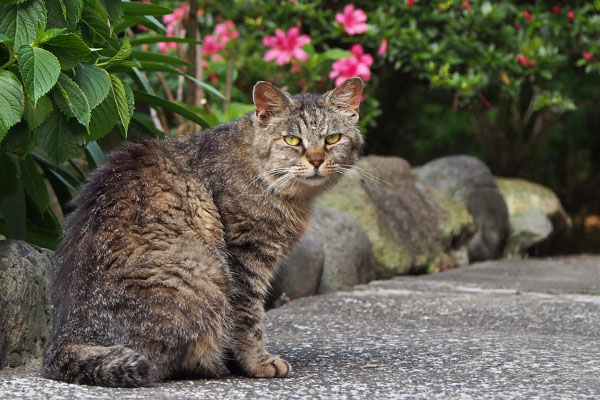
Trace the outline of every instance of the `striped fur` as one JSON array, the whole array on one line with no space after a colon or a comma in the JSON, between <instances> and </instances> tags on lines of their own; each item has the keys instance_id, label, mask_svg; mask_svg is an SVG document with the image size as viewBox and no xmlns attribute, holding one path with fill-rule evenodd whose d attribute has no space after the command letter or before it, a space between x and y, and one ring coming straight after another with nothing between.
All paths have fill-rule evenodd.
<instances>
[{"instance_id":1,"label":"striped fur","mask_svg":"<svg viewBox=\"0 0 600 400\"><path fill-rule=\"evenodd\" d=\"M75 383L108 386L141 386L175 377L220 376L225 361L231 369L253 377L285 377L292 371L288 362L267 352L263 343L264 301L280 263L301 236L308 223L312 199L336 181L355 160L363 142L357 124L357 108L363 85L357 77L324 95L299 95L292 97L264 81L255 85L256 113L190 137L133 143L110 156L106 164L94 171L74 202L76 209L67 217L63 238L56 254L58 269L52 297L56 314L53 336L45 350L42 371L44 377ZM302 137L302 146L289 146L282 138L287 134ZM340 142L325 146L325 135L342 132ZM311 156L322 158L317 177L308 178L317 171L309 161Z\"/></svg>"}]
</instances>

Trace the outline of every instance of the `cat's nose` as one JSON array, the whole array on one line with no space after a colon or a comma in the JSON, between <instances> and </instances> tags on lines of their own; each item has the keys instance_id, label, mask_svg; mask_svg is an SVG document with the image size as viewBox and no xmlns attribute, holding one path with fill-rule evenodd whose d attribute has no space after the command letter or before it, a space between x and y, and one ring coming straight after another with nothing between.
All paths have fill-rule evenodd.
<instances>
[{"instance_id":1,"label":"cat's nose","mask_svg":"<svg viewBox=\"0 0 600 400\"><path fill-rule=\"evenodd\" d=\"M322 155L318 154L314 155L312 155L308 157L308 159L309 163L313 165L316 169L317 168L324 162Z\"/></svg>"}]
</instances>

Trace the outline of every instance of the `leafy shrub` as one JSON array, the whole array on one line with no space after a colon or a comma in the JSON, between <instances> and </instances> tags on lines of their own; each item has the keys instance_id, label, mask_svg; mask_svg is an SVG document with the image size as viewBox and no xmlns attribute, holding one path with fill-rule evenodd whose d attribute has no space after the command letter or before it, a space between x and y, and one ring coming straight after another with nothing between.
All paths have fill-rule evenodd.
<instances>
[{"instance_id":1,"label":"leafy shrub","mask_svg":"<svg viewBox=\"0 0 600 400\"><path fill-rule=\"evenodd\" d=\"M134 124L157 135L163 134L150 121L146 112L136 112L136 102L167 109L204 126L209 126L201 117L179 104L164 100L154 94L144 72L160 68L179 74L171 65L192 65L182 60L161 54L136 50L133 46L159 40L167 31L156 17L173 11L160 5L112 0L6 0L0 9L0 233L8 237L23 239L52 248L60 229L60 215L69 212L69 203L77 187L85 178L85 171L104 162L103 152L96 142L114 129L125 139ZM130 27L146 26L158 35L129 37ZM84 147L87 163L78 157ZM180 38L180 42L193 43L197 41ZM58 199L58 204L51 204L51 199Z\"/></svg>"}]
</instances>

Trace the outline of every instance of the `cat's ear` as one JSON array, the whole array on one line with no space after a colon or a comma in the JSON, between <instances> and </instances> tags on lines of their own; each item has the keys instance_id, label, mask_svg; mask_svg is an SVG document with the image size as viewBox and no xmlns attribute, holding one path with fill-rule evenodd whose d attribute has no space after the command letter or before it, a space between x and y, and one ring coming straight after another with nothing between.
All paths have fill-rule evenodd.
<instances>
[{"instance_id":1,"label":"cat's ear","mask_svg":"<svg viewBox=\"0 0 600 400\"><path fill-rule=\"evenodd\" d=\"M354 77L345 81L340 85L334 89L328 92L324 95L327 103L333 106L358 114L363 88L363 80L359 77Z\"/></svg>"},{"instance_id":2,"label":"cat's ear","mask_svg":"<svg viewBox=\"0 0 600 400\"><path fill-rule=\"evenodd\" d=\"M292 100L290 96L269 82L263 81L258 81L253 88L253 100L258 118L264 120L269 118L276 114L281 112L288 108L292 105Z\"/></svg>"}]
</instances>

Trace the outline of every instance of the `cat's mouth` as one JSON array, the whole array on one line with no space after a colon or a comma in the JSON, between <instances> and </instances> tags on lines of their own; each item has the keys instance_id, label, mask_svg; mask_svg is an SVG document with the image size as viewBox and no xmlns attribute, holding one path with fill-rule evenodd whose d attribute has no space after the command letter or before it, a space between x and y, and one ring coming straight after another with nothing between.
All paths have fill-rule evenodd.
<instances>
[{"instance_id":1,"label":"cat's mouth","mask_svg":"<svg viewBox=\"0 0 600 400\"><path fill-rule=\"evenodd\" d=\"M304 183L310 186L316 186L321 185L321 184L326 178L326 176L319 174L316 170L314 173L308 176L303 177L303 179Z\"/></svg>"}]
</instances>

